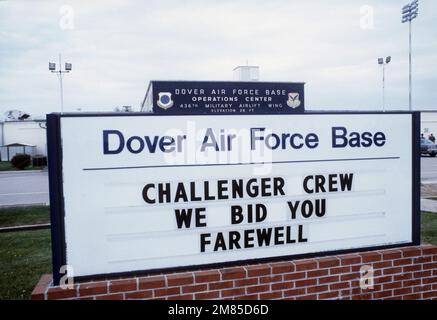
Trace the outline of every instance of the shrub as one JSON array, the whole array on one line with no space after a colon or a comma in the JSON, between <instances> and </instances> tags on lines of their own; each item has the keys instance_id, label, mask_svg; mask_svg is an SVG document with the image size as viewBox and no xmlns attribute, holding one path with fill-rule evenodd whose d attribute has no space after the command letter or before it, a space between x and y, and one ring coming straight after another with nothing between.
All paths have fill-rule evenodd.
<instances>
[{"instance_id":1,"label":"shrub","mask_svg":"<svg viewBox=\"0 0 437 320\"><path fill-rule=\"evenodd\" d=\"M47 157L42 155L36 155L32 157L32 166L35 167L43 167L47 166Z\"/></svg>"},{"instance_id":2,"label":"shrub","mask_svg":"<svg viewBox=\"0 0 437 320\"><path fill-rule=\"evenodd\" d=\"M31 165L31 156L26 154L17 154L12 158L11 162L12 166L20 170L24 170L27 167Z\"/></svg>"}]
</instances>

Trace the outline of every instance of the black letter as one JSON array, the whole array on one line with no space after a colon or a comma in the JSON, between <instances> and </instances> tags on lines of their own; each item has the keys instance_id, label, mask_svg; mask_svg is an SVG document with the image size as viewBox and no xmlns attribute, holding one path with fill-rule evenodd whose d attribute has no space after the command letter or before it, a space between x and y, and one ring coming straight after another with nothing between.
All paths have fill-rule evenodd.
<instances>
[{"instance_id":1,"label":"black letter","mask_svg":"<svg viewBox=\"0 0 437 320\"><path fill-rule=\"evenodd\" d=\"M244 217L242 213L243 210L241 206L231 206L231 222L233 225L242 223L244 219Z\"/></svg>"},{"instance_id":2,"label":"black letter","mask_svg":"<svg viewBox=\"0 0 437 320\"><path fill-rule=\"evenodd\" d=\"M272 233L272 228L267 228L269 229L258 229L256 230L258 242L258 246L261 247L264 245L266 246L270 246L271 239Z\"/></svg>"},{"instance_id":3,"label":"black letter","mask_svg":"<svg viewBox=\"0 0 437 320\"><path fill-rule=\"evenodd\" d=\"M342 127L335 127L333 128L332 129L332 147L335 148L342 148L346 147L348 142L346 138L345 137L347 133L347 132L346 128ZM343 141L343 143L337 144L337 139L342 139ZM341 131L342 132L341 134L337 134L337 131Z\"/></svg>"},{"instance_id":4,"label":"black letter","mask_svg":"<svg viewBox=\"0 0 437 320\"><path fill-rule=\"evenodd\" d=\"M116 130L104 130L103 133L103 140L104 154L118 154L124 149L124 145L125 143L123 135L120 131ZM110 134L117 135L119 139L119 146L117 149L113 150L109 150L109 139L108 137Z\"/></svg>"},{"instance_id":5,"label":"black letter","mask_svg":"<svg viewBox=\"0 0 437 320\"><path fill-rule=\"evenodd\" d=\"M303 225L299 225L298 228L298 243L303 243L308 242L308 239L306 238L304 238L304 228L303 230L304 226Z\"/></svg>"},{"instance_id":6,"label":"black letter","mask_svg":"<svg viewBox=\"0 0 437 320\"><path fill-rule=\"evenodd\" d=\"M353 178L354 174L346 174L344 175L340 175L340 179L341 187L342 191L352 191L352 186Z\"/></svg>"},{"instance_id":7,"label":"black letter","mask_svg":"<svg viewBox=\"0 0 437 320\"><path fill-rule=\"evenodd\" d=\"M155 185L153 184L147 184L143 189L143 193L142 193L144 201L149 204L153 204L157 202L156 201L154 198L153 200L148 197L148 190L152 188L155 188Z\"/></svg>"},{"instance_id":8,"label":"black letter","mask_svg":"<svg viewBox=\"0 0 437 320\"><path fill-rule=\"evenodd\" d=\"M241 247L239 243L239 241L241 237L240 233L237 231L230 231L229 234L229 241L230 241L229 245L229 249L232 250L233 250L235 246L235 249L241 249Z\"/></svg>"},{"instance_id":9,"label":"black letter","mask_svg":"<svg viewBox=\"0 0 437 320\"><path fill-rule=\"evenodd\" d=\"M208 237L209 239L211 236L210 232L205 234L201 234L200 236L201 248L201 252L205 252L205 247L207 244L211 244L210 240L205 239Z\"/></svg>"},{"instance_id":10,"label":"black letter","mask_svg":"<svg viewBox=\"0 0 437 320\"><path fill-rule=\"evenodd\" d=\"M315 193L313 192L315 191L308 188L308 184L309 180L313 180L315 178L312 176L307 176L304 180L303 187L306 193L311 194Z\"/></svg>"},{"instance_id":11,"label":"black letter","mask_svg":"<svg viewBox=\"0 0 437 320\"><path fill-rule=\"evenodd\" d=\"M178 229L181 229L184 224L186 228L190 228L191 223L192 213L193 209L186 209L178 210L180 209L175 209L175 213L177 224Z\"/></svg>"},{"instance_id":12,"label":"black letter","mask_svg":"<svg viewBox=\"0 0 437 320\"><path fill-rule=\"evenodd\" d=\"M289 201L288 204L289 208L291 212L291 218L292 220L296 219L296 213L300 203L300 201L296 201L294 205L293 206L293 202Z\"/></svg>"},{"instance_id":13,"label":"black letter","mask_svg":"<svg viewBox=\"0 0 437 320\"><path fill-rule=\"evenodd\" d=\"M379 132L375 134L374 138L374 142L376 146L381 147L385 145L386 141L386 137L384 133L380 132Z\"/></svg>"},{"instance_id":14,"label":"black letter","mask_svg":"<svg viewBox=\"0 0 437 320\"><path fill-rule=\"evenodd\" d=\"M278 178L274 178L274 196L281 195L285 195L285 193L283 189L285 184L285 180L283 178L277 177Z\"/></svg>"},{"instance_id":15,"label":"black letter","mask_svg":"<svg viewBox=\"0 0 437 320\"><path fill-rule=\"evenodd\" d=\"M207 225L206 220L205 222L206 217L205 213L201 214L201 212L205 212L206 210L206 208L197 208L195 209L196 221L196 227L206 227Z\"/></svg>"}]
</instances>

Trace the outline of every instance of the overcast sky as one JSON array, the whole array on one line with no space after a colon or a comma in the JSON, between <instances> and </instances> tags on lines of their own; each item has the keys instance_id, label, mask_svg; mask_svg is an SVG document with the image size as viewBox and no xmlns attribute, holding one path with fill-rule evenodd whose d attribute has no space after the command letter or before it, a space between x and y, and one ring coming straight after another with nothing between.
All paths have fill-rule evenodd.
<instances>
[{"instance_id":1,"label":"overcast sky","mask_svg":"<svg viewBox=\"0 0 437 320\"><path fill-rule=\"evenodd\" d=\"M73 67L73 72L64 78L65 111L73 111L80 107L83 111L112 110L117 106L130 105L138 110L150 80L233 80L233 67L247 63L261 66L261 81L306 81L307 109L380 109L382 104L382 70L377 64L377 57L391 55L393 60L387 69L387 104L389 108L408 110L408 26L401 23L400 10L407 0L364 1L352 0L188 0L130 1L124 0L84 1L0 0L0 115L10 109L20 109L35 116L59 110L59 84L55 75L48 72L48 61L57 61L59 52ZM433 0L420 0L420 16L413 22L414 76L414 106L419 109L437 109L437 2Z\"/></svg>"}]
</instances>

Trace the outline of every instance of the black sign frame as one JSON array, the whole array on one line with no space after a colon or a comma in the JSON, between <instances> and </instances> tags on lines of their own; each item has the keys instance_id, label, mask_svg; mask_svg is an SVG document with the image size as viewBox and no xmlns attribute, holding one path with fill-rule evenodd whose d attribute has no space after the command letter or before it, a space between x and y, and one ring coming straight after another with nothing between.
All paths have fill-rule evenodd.
<instances>
[{"instance_id":1,"label":"black sign frame","mask_svg":"<svg viewBox=\"0 0 437 320\"><path fill-rule=\"evenodd\" d=\"M366 247L353 249L328 251L319 253L313 253L254 259L190 266L165 268L150 270L142 270L80 277L76 277L75 280L81 281L132 276L149 275L168 272L201 270L207 268L219 268L242 265L307 258L353 253L413 246L420 246L421 240L420 181L421 159L420 140L421 116L420 112L311 112L306 112L300 115L308 116L315 115L370 115L377 114L381 115L412 114L412 227L412 242L403 244ZM61 267L66 265L66 247L64 217L65 216L64 203L62 159L61 130L61 117L116 117L131 116L146 117L175 116L179 115L164 115L144 113L53 113L47 115L47 133L50 203L52 255L52 261L54 285L59 285L62 276Z\"/></svg>"},{"instance_id":2,"label":"black sign frame","mask_svg":"<svg viewBox=\"0 0 437 320\"><path fill-rule=\"evenodd\" d=\"M141 111L155 114L178 115L234 115L241 114L245 115L264 114L301 114L305 112L305 82L271 82L249 81L162 81L152 80L149 84L146 94L142 103ZM210 102L200 101L196 102L196 95L208 99L238 99L240 102L230 101L222 101ZM257 90L258 95L246 94L229 94L235 90ZM270 98L271 102L253 102L245 101L246 98ZM293 102L296 96L290 97L291 92L297 94L297 99L299 106L293 106L286 105L288 101ZM174 99L173 103L166 106L159 103L161 93L168 102ZM246 107L240 108L235 106L237 103L245 105L258 104L258 107ZM227 105L232 103L233 107L206 107L206 105ZM286 94L263 94L267 90L270 92L284 91ZM225 90L227 94L225 95L218 92ZM177 91L181 92L185 90L186 92L178 95ZM147 104L151 104L151 109L148 110ZM191 107L181 108L180 105L189 106ZM268 107L269 104L277 106L275 107ZM214 95L212 91L216 92Z\"/></svg>"}]
</instances>

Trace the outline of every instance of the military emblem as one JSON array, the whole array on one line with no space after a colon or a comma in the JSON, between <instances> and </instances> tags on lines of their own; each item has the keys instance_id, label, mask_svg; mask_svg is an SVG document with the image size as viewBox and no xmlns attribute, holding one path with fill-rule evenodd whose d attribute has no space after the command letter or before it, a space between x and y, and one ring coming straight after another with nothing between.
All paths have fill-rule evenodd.
<instances>
[{"instance_id":1,"label":"military emblem","mask_svg":"<svg viewBox=\"0 0 437 320\"><path fill-rule=\"evenodd\" d=\"M174 103L172 99L172 94L169 92L162 92L158 94L158 98L157 105L161 108L165 110L169 109L169 108L173 107Z\"/></svg>"},{"instance_id":2,"label":"military emblem","mask_svg":"<svg viewBox=\"0 0 437 320\"><path fill-rule=\"evenodd\" d=\"M292 108L294 109L299 107L301 105L300 96L299 98L299 93L288 93L288 98L287 105Z\"/></svg>"}]
</instances>

